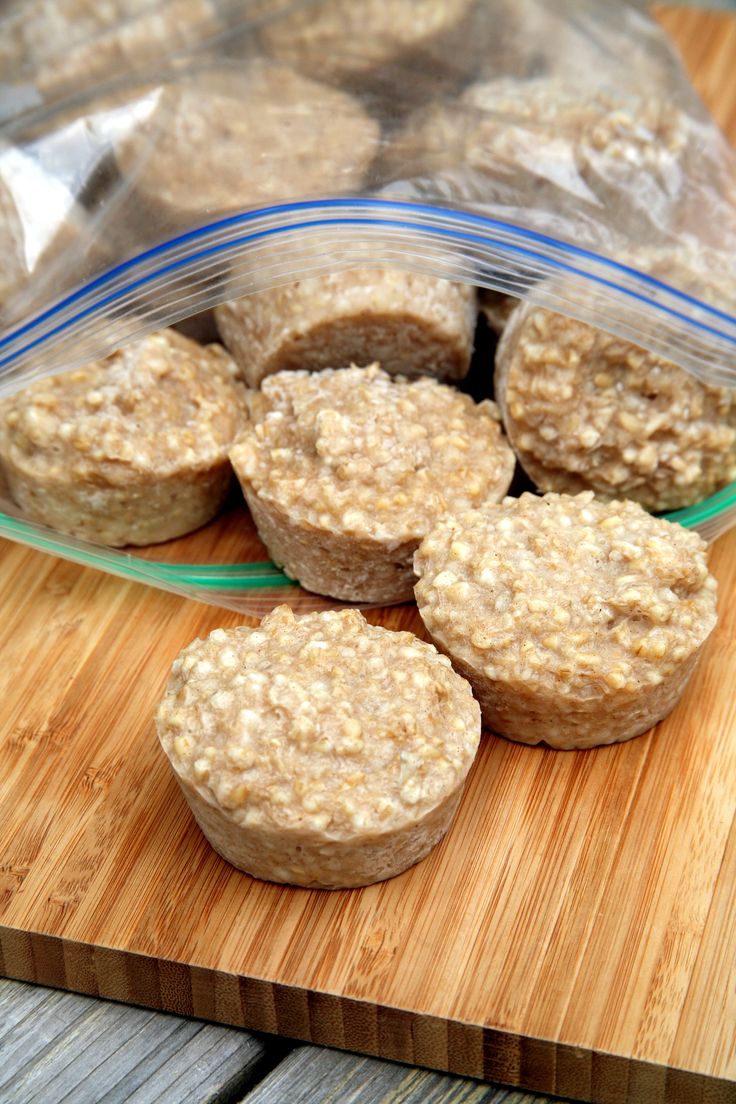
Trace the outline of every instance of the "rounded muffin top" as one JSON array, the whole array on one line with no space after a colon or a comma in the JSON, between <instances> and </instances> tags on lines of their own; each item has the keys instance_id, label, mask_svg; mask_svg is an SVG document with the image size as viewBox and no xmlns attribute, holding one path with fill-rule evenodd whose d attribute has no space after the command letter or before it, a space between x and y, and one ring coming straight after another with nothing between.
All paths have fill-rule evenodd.
<instances>
[{"instance_id":1,"label":"rounded muffin top","mask_svg":"<svg viewBox=\"0 0 736 1104\"><path fill-rule=\"evenodd\" d=\"M414 381L393 377L374 366L313 372L283 372L266 378L259 393L251 393L252 422L229 453L239 478L261 498L277 504L295 520L355 537L400 543L422 537L443 513L470 508L488 499L500 500L510 485L515 461L500 428L495 405L487 401L477 404L468 396L428 378Z\"/></svg>"},{"instance_id":2,"label":"rounded muffin top","mask_svg":"<svg viewBox=\"0 0 736 1104\"><path fill-rule=\"evenodd\" d=\"M589 488L603 496L633 499L654 510L674 509L694 503L736 478L736 391L706 385L673 363L624 340L561 314L525 305L517 309L506 328L497 357L496 391L509 437L524 468L543 490L576 491Z\"/></svg>"},{"instance_id":3,"label":"rounded muffin top","mask_svg":"<svg viewBox=\"0 0 736 1104\"><path fill-rule=\"evenodd\" d=\"M487 115L488 127L477 132L478 138L499 138L499 152L513 153L521 136L512 127L523 124L544 135L551 151L559 148L560 137L579 143L579 149L591 157L596 150L622 162L655 168L666 154L677 155L683 151L687 143L689 120L676 106L655 97L643 98L614 95L600 90L581 96L580 88L568 86L557 78L544 76L525 80L509 77L471 85L460 98L463 103Z\"/></svg>"},{"instance_id":4,"label":"rounded muffin top","mask_svg":"<svg viewBox=\"0 0 736 1104\"><path fill-rule=\"evenodd\" d=\"M29 473L45 479L100 479L110 483L124 482L144 471L163 475L185 468L205 468L226 459L228 449L245 418L244 388L236 381L234 363L219 345L203 347L171 330L162 330L137 341L107 357L61 375L42 379L0 403L0 452Z\"/></svg>"},{"instance_id":5,"label":"rounded muffin top","mask_svg":"<svg viewBox=\"0 0 736 1104\"><path fill-rule=\"evenodd\" d=\"M581 97L580 90L555 77L544 76L528 79L502 77L469 85L457 100L418 110L389 155L398 158L433 155L446 164L456 161L461 150L467 166L500 175L541 177L575 193L580 201L594 198L581 181L589 177L591 187L600 172L602 184L611 173L624 179L647 173L669 192L680 183L679 160L687 149L692 123L677 107L655 97L621 96L598 90Z\"/></svg>"},{"instance_id":6,"label":"rounded muffin top","mask_svg":"<svg viewBox=\"0 0 736 1104\"><path fill-rule=\"evenodd\" d=\"M453 671L448 659L409 633L370 626L356 610L325 612L296 618L289 607L280 606L255 628L219 629L186 647L177 658L157 718L159 736L177 774L212 804L226 809L239 824L324 833L335 839L390 831L418 820L461 785L474 758L480 735L480 712L467 683Z\"/></svg>"},{"instance_id":7,"label":"rounded muffin top","mask_svg":"<svg viewBox=\"0 0 736 1104\"><path fill-rule=\"evenodd\" d=\"M698 649L715 625L715 581L708 571L705 544L697 534L646 513L638 504L626 501L605 503L586 491L576 496L550 494L540 497L528 493L441 522L419 547L415 560L417 602L426 628L456 655L495 681L546 684L560 694L584 697L605 688L635 691L645 685L657 685Z\"/></svg>"},{"instance_id":8,"label":"rounded muffin top","mask_svg":"<svg viewBox=\"0 0 736 1104\"><path fill-rule=\"evenodd\" d=\"M320 193L342 191L358 188L381 135L379 126L352 96L311 80L278 63L257 57L246 64L197 69L179 79L136 89L140 118L137 129L119 140L114 151L121 170L136 180L136 187L156 201L186 211L255 205Z\"/></svg>"},{"instance_id":9,"label":"rounded muffin top","mask_svg":"<svg viewBox=\"0 0 736 1104\"><path fill-rule=\"evenodd\" d=\"M331 78L363 71L389 61L402 50L416 48L435 36L445 34L468 12L475 0L365 0L360 4L345 3L341 0L321 0L306 7L297 7L282 17L267 24L262 33L263 44L275 56L316 75L324 72Z\"/></svg>"}]
</instances>

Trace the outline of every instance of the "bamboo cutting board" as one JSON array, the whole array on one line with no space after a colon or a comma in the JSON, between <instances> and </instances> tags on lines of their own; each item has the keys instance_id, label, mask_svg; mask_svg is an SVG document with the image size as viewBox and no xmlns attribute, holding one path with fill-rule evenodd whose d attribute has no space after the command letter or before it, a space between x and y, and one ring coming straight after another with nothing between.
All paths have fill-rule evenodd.
<instances>
[{"instance_id":1,"label":"bamboo cutting board","mask_svg":"<svg viewBox=\"0 0 736 1104\"><path fill-rule=\"evenodd\" d=\"M554 753L486 737L451 836L422 864L392 881L359 891L313 892L258 883L226 866L200 837L157 745L151 718L175 653L191 639L241 618L0 542L0 973L16 977L605 1104L736 1101L736 531L717 542L710 563L720 582L720 625L679 710L652 733L625 745L578 753ZM736 87L727 84L736 62L736 22L729 17L670 10L663 17L682 44L703 94L736 138ZM411 606L369 616L389 626L423 631ZM250 540L242 530L239 553Z\"/></svg>"}]
</instances>

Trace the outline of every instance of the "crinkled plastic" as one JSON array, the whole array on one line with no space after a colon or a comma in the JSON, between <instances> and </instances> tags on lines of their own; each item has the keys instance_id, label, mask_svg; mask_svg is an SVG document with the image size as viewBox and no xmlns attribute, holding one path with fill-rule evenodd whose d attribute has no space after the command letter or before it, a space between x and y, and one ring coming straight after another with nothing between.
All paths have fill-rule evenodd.
<instances>
[{"instance_id":1,"label":"crinkled plastic","mask_svg":"<svg viewBox=\"0 0 736 1104\"><path fill-rule=\"evenodd\" d=\"M688 83L669 41L639 3L598 0L133 0L28 0L4 6L0 20L0 119L0 394L100 356L132 339L236 297L301 277L363 265L390 265L514 294L594 324L670 359L713 386L736 386L736 159ZM270 565L174 565L91 546L27 522L6 495L0 532L19 541L206 599L255 611L299 591ZM675 516L713 538L736 520L735 485Z\"/></svg>"}]
</instances>

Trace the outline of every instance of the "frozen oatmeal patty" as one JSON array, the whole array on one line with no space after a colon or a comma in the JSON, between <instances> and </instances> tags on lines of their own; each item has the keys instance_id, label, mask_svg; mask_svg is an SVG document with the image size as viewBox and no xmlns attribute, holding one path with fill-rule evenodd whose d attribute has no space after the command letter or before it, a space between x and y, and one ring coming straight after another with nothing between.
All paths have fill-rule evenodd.
<instances>
[{"instance_id":1,"label":"frozen oatmeal patty","mask_svg":"<svg viewBox=\"0 0 736 1104\"><path fill-rule=\"evenodd\" d=\"M577 496L529 494L443 520L421 545L415 557L417 603L423 621L436 644L472 684L486 725L497 733L526 744L545 743L556 748L584 748L626 740L645 732L672 711L695 667L705 641L716 624L716 582L708 572L705 543L696 533L649 515L636 503L625 501L603 503L585 491Z\"/></svg>"},{"instance_id":2,"label":"frozen oatmeal patty","mask_svg":"<svg viewBox=\"0 0 736 1104\"><path fill-rule=\"evenodd\" d=\"M129 95L139 125L114 143L115 160L122 177L135 180L136 195L166 217L249 207L301 197L359 189L381 133L378 125L352 96L308 79L279 64L258 58L245 63L196 68L177 79L132 89Z\"/></svg>"},{"instance_id":3,"label":"frozen oatmeal patty","mask_svg":"<svg viewBox=\"0 0 736 1104\"><path fill-rule=\"evenodd\" d=\"M653 511L672 510L694 504L736 478L736 390L706 385L678 366L631 343L566 316L525 304L516 309L505 329L496 356L495 394L509 439L525 471L542 490L573 492L591 488L598 496L632 498Z\"/></svg>"},{"instance_id":4,"label":"frozen oatmeal patty","mask_svg":"<svg viewBox=\"0 0 736 1104\"><path fill-rule=\"evenodd\" d=\"M398 874L425 857L446 833L455 812L480 739L480 712L468 685L436 650L408 633L370 626L356 610L295 616L289 607L281 606L254 628L219 629L186 647L175 661L156 719L160 741L193 813L210 844L230 863L260 879L317 888L362 886Z\"/></svg>"},{"instance_id":5,"label":"frozen oatmeal patty","mask_svg":"<svg viewBox=\"0 0 736 1104\"><path fill-rule=\"evenodd\" d=\"M69 534L109 545L143 545L167 540L198 528L217 513L232 483L227 451L245 419L245 390L235 377L235 366L220 345L203 347L168 329L137 341L103 359L55 377L42 379L0 403L0 458L13 498L29 518Z\"/></svg>"},{"instance_id":6,"label":"frozen oatmeal patty","mask_svg":"<svg viewBox=\"0 0 736 1104\"><path fill-rule=\"evenodd\" d=\"M414 580L411 560L417 545L442 514L501 499L508 489L514 469L514 457L500 430L495 406L487 400L476 405L470 397L428 378L412 381L388 375L376 365L315 373L285 372L266 378L260 392L250 392L251 421L229 454L261 537L273 559L308 590L349 601L383 604L411 599Z\"/></svg>"},{"instance_id":7,"label":"frozen oatmeal patty","mask_svg":"<svg viewBox=\"0 0 736 1104\"><path fill-rule=\"evenodd\" d=\"M524 211L529 226L549 231L550 210L555 212L555 226L575 235L575 243L607 251L624 249L629 240L661 235L663 230L678 232L686 198L682 175L697 167L704 139L698 126L675 105L651 95L634 96L597 90L581 96L580 89L551 76L526 79L506 77L471 84L455 101L431 102L414 113L385 154L386 169L395 181L416 182L419 196L426 192L427 178L466 201L482 201L493 213ZM609 210L608 228L601 239L601 208Z\"/></svg>"},{"instance_id":8,"label":"frozen oatmeal patty","mask_svg":"<svg viewBox=\"0 0 736 1104\"><path fill-rule=\"evenodd\" d=\"M298 6L281 17L266 23L262 32L262 45L271 55L321 79L339 82L378 69L407 51L429 51L437 54L437 64L444 53L452 49L456 34L464 25L462 21L471 11L475 0L364 0L359 4L346 3L342 0L319 0L307 6ZM471 44L464 42L466 53Z\"/></svg>"},{"instance_id":9,"label":"frozen oatmeal patty","mask_svg":"<svg viewBox=\"0 0 736 1104\"><path fill-rule=\"evenodd\" d=\"M214 311L221 339L234 357L248 386L257 388L267 375L284 370L318 370L351 364L366 365L378 360L385 372L410 376L428 375L459 380L467 374L472 353L476 316L476 294L473 288L401 269L360 268L323 276L310 277L224 304Z\"/></svg>"},{"instance_id":10,"label":"frozen oatmeal patty","mask_svg":"<svg viewBox=\"0 0 736 1104\"><path fill-rule=\"evenodd\" d=\"M159 0L154 4L146 0L24 0L22 4L7 5L10 11L0 13L0 69L8 80L30 79L45 98L55 99L120 74L164 58L198 42L222 28L217 12L217 4L206 0Z\"/></svg>"}]
</instances>

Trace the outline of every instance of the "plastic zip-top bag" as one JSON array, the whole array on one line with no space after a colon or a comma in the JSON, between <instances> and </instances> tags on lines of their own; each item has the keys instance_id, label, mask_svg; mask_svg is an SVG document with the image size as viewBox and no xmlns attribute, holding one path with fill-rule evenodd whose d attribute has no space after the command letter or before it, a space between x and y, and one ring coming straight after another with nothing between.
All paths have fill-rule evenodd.
<instances>
[{"instance_id":1,"label":"plastic zip-top bag","mask_svg":"<svg viewBox=\"0 0 736 1104\"><path fill-rule=\"evenodd\" d=\"M272 563L232 482L227 452L246 423L271 443L267 482L309 433L323 465L373 481L404 515L400 535L383 536L383 555L410 562L414 529L433 511L471 505L480 459L463 468L440 426L475 419L495 449L499 432L496 408L461 397L458 386L480 400L492 397L493 351L473 333L479 305L499 331L495 398L521 466L540 489L592 489L607 497L630 497L713 538L736 521L736 160L696 96L664 34L639 4L581 0L302 0L118 0L113 4L29 2L6 5L0 18L0 248L0 458L4 470L1 535L113 572L245 611L260 612L285 599L305 609L334 602L304 590ZM317 571L315 469L282 476L302 514L294 536ZM317 401L300 372L284 385L267 377L292 369L345 369L380 362L367 384L325 373L327 399ZM374 461L388 423L414 458L411 472ZM344 487L333 493L320 482L325 517L362 514ZM260 533L286 566L270 511L250 497ZM238 474L250 491L261 458L243 449ZM366 544L357 527L355 559L346 543L344 572L360 571ZM440 485L464 487L452 504Z\"/></svg>"}]
</instances>

